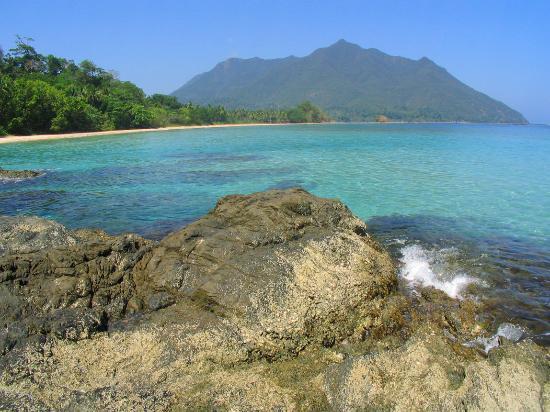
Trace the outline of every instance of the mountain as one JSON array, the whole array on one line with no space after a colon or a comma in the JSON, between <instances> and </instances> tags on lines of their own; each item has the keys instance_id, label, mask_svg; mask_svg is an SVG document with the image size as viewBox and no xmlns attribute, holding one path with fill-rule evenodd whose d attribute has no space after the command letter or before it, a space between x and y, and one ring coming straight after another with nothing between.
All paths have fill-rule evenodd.
<instances>
[{"instance_id":1,"label":"mountain","mask_svg":"<svg viewBox=\"0 0 550 412\"><path fill-rule=\"evenodd\" d=\"M459 81L444 69L425 57L417 60L388 55L376 49L364 49L355 44L341 40L329 47L317 49L308 56L273 59L250 58L246 59L232 58L220 63L208 72L196 76L172 94L181 102L192 102L202 104L224 105L229 108L286 108L307 100L322 108L337 121L358 121L373 120L382 115L392 120L425 121L450 121L527 123L526 119L518 112Z\"/></svg>"}]
</instances>

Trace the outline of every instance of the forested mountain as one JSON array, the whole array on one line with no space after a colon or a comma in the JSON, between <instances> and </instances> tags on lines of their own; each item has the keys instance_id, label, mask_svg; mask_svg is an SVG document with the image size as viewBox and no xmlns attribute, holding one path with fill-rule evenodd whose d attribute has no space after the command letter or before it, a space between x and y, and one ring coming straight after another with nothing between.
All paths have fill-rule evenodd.
<instances>
[{"instance_id":1,"label":"forested mountain","mask_svg":"<svg viewBox=\"0 0 550 412\"><path fill-rule=\"evenodd\" d=\"M172 94L181 102L192 102L200 104L220 104L229 108L242 107L247 108L288 107L304 100L308 100L324 109L333 119L347 121L374 120L382 115L392 120L423 121L453 121L527 123L525 118L518 112L459 81L444 69L425 57L417 60L388 55L376 49L364 49L357 45L341 40L329 47L319 49L302 58L291 56L286 58L267 60L258 58L246 59L232 58L216 65L211 71L196 76Z\"/></svg>"}]
</instances>

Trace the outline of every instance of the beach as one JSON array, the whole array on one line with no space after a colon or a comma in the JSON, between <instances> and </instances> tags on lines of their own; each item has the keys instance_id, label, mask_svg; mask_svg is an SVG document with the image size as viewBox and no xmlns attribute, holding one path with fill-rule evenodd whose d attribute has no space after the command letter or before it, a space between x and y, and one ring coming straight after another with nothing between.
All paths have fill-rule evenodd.
<instances>
[{"instance_id":1,"label":"beach","mask_svg":"<svg viewBox=\"0 0 550 412\"><path fill-rule=\"evenodd\" d=\"M192 129L211 128L241 127L246 126L263 126L288 125L291 123L241 123L239 124L225 124L203 125L175 126L157 128L135 129L116 130L87 132L70 133L50 134L46 134L19 136L11 135L0 138L0 144L29 142L59 139L79 138L88 137L105 136L125 134L151 132Z\"/></svg>"}]
</instances>

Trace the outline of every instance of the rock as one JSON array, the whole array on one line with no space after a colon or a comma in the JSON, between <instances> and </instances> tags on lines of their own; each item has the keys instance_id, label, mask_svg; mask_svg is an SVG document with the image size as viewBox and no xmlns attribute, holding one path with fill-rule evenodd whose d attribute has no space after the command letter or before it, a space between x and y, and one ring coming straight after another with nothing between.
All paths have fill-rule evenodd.
<instances>
[{"instance_id":1,"label":"rock","mask_svg":"<svg viewBox=\"0 0 550 412\"><path fill-rule=\"evenodd\" d=\"M11 254L26 254L42 250L59 248L73 246L77 243L78 237L73 233L60 224L55 222L36 217L22 217L0 216L0 256Z\"/></svg>"},{"instance_id":2,"label":"rock","mask_svg":"<svg viewBox=\"0 0 550 412\"><path fill-rule=\"evenodd\" d=\"M441 332L424 328L413 335L402 347L363 356L355 356L340 364L327 369L324 379L324 390L333 410L445 410L452 411L475 410L543 410L544 399L548 397L548 363L545 350L529 342L521 346L509 346L491 354L487 359L472 361L458 353Z\"/></svg>"},{"instance_id":3,"label":"rock","mask_svg":"<svg viewBox=\"0 0 550 412\"><path fill-rule=\"evenodd\" d=\"M266 356L277 356L286 351L298 351L311 342L331 344L350 336L360 337L364 331L360 319L370 314L376 316L381 301L397 290L397 280L391 258L366 233L365 224L354 216L345 205L337 201L317 198L302 190L291 189L283 191L276 190L245 196L228 196L220 200L214 209L205 217L166 237L139 262L134 273L138 293L146 302L151 291L169 293L177 300L188 299L208 310L233 321L257 345L256 350Z\"/></svg>"},{"instance_id":4,"label":"rock","mask_svg":"<svg viewBox=\"0 0 550 412\"><path fill-rule=\"evenodd\" d=\"M8 170L0 168L0 179L12 179L16 180L33 178L42 175L42 173L36 171L28 170Z\"/></svg>"},{"instance_id":5,"label":"rock","mask_svg":"<svg viewBox=\"0 0 550 412\"><path fill-rule=\"evenodd\" d=\"M135 235L109 236L102 232L89 230L71 231L57 223L34 217L0 217L0 292L4 297L0 303L1 319L7 326L6 348L26 335L9 331L24 328L27 336L49 334L73 340L89 337L97 331L108 329L109 322L120 319L129 313L156 311L182 301L192 302L194 307L230 321L237 332L248 339L257 356L279 356L298 351L314 341L329 346L347 337L361 338L365 328L361 321L362 316L377 317L382 301L396 290L397 282L393 265L388 255L367 235L365 224L353 216L347 207L337 201L317 198L302 190L293 189L284 191L272 191L246 196L228 196L219 201L215 209L200 220L168 236L157 245Z\"/></svg>"},{"instance_id":6,"label":"rock","mask_svg":"<svg viewBox=\"0 0 550 412\"><path fill-rule=\"evenodd\" d=\"M82 409L193 410L421 410L506 409L537 408L548 398L548 372L547 351L524 339L518 344L507 343L485 356L460 344L473 327L474 311L464 302L457 303L446 296L418 300L419 307L398 292L395 269L387 253L370 237L366 226L339 201L318 198L298 188L224 197L208 215L156 243L133 235L110 236L97 230L70 231L54 222L28 217L0 218L0 297L0 407L6 410L78 410Z\"/></svg>"},{"instance_id":7,"label":"rock","mask_svg":"<svg viewBox=\"0 0 550 412\"><path fill-rule=\"evenodd\" d=\"M102 310L88 310L80 308L60 310L52 316L51 325L51 331L57 338L75 341L89 338L95 333L102 330L106 330L107 314Z\"/></svg>"},{"instance_id":8,"label":"rock","mask_svg":"<svg viewBox=\"0 0 550 412\"><path fill-rule=\"evenodd\" d=\"M111 237L102 232L89 230L71 231L57 223L35 217L0 217L0 322L6 326L4 341L12 347L19 343L24 343L26 338L38 335L52 335L73 340L91 337L93 333L105 329L109 320L118 319L125 315L127 303L134 294L135 287L131 275L132 268L153 243L134 235Z\"/></svg>"},{"instance_id":9,"label":"rock","mask_svg":"<svg viewBox=\"0 0 550 412\"><path fill-rule=\"evenodd\" d=\"M175 303L174 297L168 293L164 292L160 292L155 294L150 297L148 303L149 309L153 310L153 311L167 307Z\"/></svg>"}]
</instances>

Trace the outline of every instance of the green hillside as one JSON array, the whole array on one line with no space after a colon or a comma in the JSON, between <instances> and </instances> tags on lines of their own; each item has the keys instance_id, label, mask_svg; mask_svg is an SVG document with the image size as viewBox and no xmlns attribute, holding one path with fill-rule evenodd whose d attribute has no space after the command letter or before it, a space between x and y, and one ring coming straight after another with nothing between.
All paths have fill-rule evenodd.
<instances>
[{"instance_id":1,"label":"green hillside","mask_svg":"<svg viewBox=\"0 0 550 412\"><path fill-rule=\"evenodd\" d=\"M0 46L0 137L10 134L23 135L42 133L54 133L161 127L179 125L200 125L234 123L295 123L328 121L328 117L319 108L306 101L280 109L259 109L249 110L241 108L229 110L219 105L202 106L189 103L182 105L172 96L157 94L146 96L142 89L130 82L122 80L86 59L78 64L71 60L51 55L42 55L31 45L32 39L18 37L14 48L5 53Z\"/></svg>"},{"instance_id":2,"label":"green hillside","mask_svg":"<svg viewBox=\"0 0 550 412\"><path fill-rule=\"evenodd\" d=\"M415 60L389 55L375 49L364 49L357 45L341 40L329 47L319 49L304 58L292 57L268 60L258 58L246 59L233 58L220 63L209 72L198 75L172 94L181 102L222 105L229 108L276 108L293 106L306 99L319 106L336 120L351 121L375 120L381 114L392 120L425 121L459 121L484 122L526 123L525 118L518 112L459 81L445 70L427 58Z\"/></svg>"}]
</instances>

